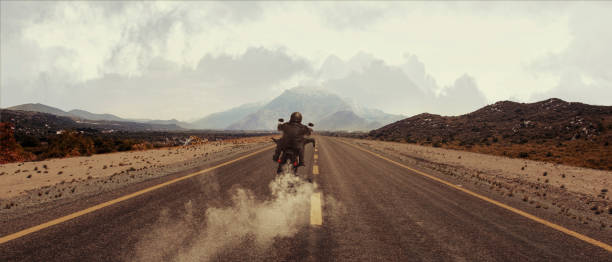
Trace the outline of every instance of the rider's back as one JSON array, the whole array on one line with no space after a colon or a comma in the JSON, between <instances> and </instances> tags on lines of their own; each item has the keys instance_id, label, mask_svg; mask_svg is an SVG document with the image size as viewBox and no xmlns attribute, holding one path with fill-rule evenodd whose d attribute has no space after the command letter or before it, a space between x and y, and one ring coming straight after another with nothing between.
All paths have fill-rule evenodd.
<instances>
[{"instance_id":1,"label":"rider's back","mask_svg":"<svg viewBox=\"0 0 612 262\"><path fill-rule=\"evenodd\" d=\"M283 132L283 137L282 135L281 141L285 147L297 147L299 144L304 142L304 137L310 134L310 129L306 126L296 122L288 122L290 123L279 124L278 130Z\"/></svg>"}]
</instances>

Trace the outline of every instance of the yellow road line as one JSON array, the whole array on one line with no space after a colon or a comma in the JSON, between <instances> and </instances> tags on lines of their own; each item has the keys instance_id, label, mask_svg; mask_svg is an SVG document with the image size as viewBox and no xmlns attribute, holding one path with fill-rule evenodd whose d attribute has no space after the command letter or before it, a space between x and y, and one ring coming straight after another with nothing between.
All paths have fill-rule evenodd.
<instances>
[{"instance_id":1,"label":"yellow road line","mask_svg":"<svg viewBox=\"0 0 612 262\"><path fill-rule=\"evenodd\" d=\"M612 253L612 246L603 242L597 240L548 221L525 212L479 194L436 177L412 168L376 153L340 140L340 142L356 148L359 150L369 153L382 159L409 170L423 176L446 185L453 188L478 198L510 211L544 225L564 233L591 244L602 248Z\"/></svg>"},{"instance_id":2,"label":"yellow road line","mask_svg":"<svg viewBox=\"0 0 612 262\"><path fill-rule=\"evenodd\" d=\"M317 160L318 158L318 154L314 154L314 159Z\"/></svg>"},{"instance_id":3,"label":"yellow road line","mask_svg":"<svg viewBox=\"0 0 612 262\"><path fill-rule=\"evenodd\" d=\"M209 168L162 183L127 195L105 202L71 214L52 220L36 226L25 229L15 233L4 236L0 238L0 244L10 241L41 230L67 221L72 219L98 210L103 208L135 197L146 193L190 178L236 162L260 153L274 148L274 146L270 146L265 148L234 159Z\"/></svg>"},{"instance_id":4,"label":"yellow road line","mask_svg":"<svg viewBox=\"0 0 612 262\"><path fill-rule=\"evenodd\" d=\"M319 174L319 170L318 165L313 165L313 172L312 170L313 175L317 175Z\"/></svg>"},{"instance_id":5,"label":"yellow road line","mask_svg":"<svg viewBox=\"0 0 612 262\"><path fill-rule=\"evenodd\" d=\"M313 225L318 226L322 225L322 218L321 197L321 193L314 193L311 197L310 221L310 224Z\"/></svg>"}]
</instances>

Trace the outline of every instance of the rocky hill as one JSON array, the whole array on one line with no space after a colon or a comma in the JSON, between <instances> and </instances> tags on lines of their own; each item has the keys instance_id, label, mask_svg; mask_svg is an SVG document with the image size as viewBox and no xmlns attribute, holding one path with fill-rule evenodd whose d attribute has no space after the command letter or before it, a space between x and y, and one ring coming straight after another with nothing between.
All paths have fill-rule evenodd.
<instances>
[{"instance_id":1,"label":"rocky hill","mask_svg":"<svg viewBox=\"0 0 612 262\"><path fill-rule=\"evenodd\" d=\"M370 132L367 136L372 139L417 143L503 155L528 158L597 168L612 169L612 148L608 145L612 140L612 106L596 106L579 103L572 103L553 98L535 103L519 103L508 101L497 102L465 115L449 117L425 113L401 120Z\"/></svg>"}]
</instances>

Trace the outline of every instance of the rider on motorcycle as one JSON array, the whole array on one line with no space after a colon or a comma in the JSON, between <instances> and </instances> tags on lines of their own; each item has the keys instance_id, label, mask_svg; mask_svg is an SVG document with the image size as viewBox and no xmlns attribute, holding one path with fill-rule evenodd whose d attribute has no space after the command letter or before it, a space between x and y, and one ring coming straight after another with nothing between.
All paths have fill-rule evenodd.
<instances>
[{"instance_id":1,"label":"rider on motorcycle","mask_svg":"<svg viewBox=\"0 0 612 262\"><path fill-rule=\"evenodd\" d=\"M302 124L301 123L302 119L302 115L298 112L293 112L290 117L290 121L287 123L282 123L277 126L278 131L282 131L283 135L277 144L276 150L274 154L273 159L275 162L278 161L281 152L287 148L292 148L297 150L299 155L299 166L304 166L304 145L308 142L312 142L308 139L304 137L312 133L312 129Z\"/></svg>"}]
</instances>

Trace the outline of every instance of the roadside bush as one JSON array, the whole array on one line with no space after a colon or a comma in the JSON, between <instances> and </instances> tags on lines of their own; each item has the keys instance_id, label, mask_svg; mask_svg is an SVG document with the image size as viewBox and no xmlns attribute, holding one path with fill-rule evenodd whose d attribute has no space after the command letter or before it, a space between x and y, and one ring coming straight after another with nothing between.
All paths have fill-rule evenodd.
<instances>
[{"instance_id":1,"label":"roadside bush","mask_svg":"<svg viewBox=\"0 0 612 262\"><path fill-rule=\"evenodd\" d=\"M105 139L100 137L96 137L94 140L94 144L95 150L97 154L115 152L116 150L115 145L113 140L109 139Z\"/></svg>"},{"instance_id":2,"label":"roadside bush","mask_svg":"<svg viewBox=\"0 0 612 262\"><path fill-rule=\"evenodd\" d=\"M87 156L95 153L93 140L89 137L87 137L75 131L66 131L58 136L51 138L49 142L49 147L47 151L41 155L45 158L54 157L83 156Z\"/></svg>"},{"instance_id":3,"label":"roadside bush","mask_svg":"<svg viewBox=\"0 0 612 262\"><path fill-rule=\"evenodd\" d=\"M122 151L128 151L132 149L132 145L137 144L131 140L127 139L123 139L121 140L116 140L115 142L116 150L121 152Z\"/></svg>"},{"instance_id":4,"label":"roadside bush","mask_svg":"<svg viewBox=\"0 0 612 262\"><path fill-rule=\"evenodd\" d=\"M132 145L132 150L143 150L152 149L153 147L154 146L150 143L148 142L145 142L141 143Z\"/></svg>"},{"instance_id":5,"label":"roadside bush","mask_svg":"<svg viewBox=\"0 0 612 262\"><path fill-rule=\"evenodd\" d=\"M16 141L12 124L3 122L0 122L0 164L18 161L24 161L31 160L35 158L33 154L24 151L20 144Z\"/></svg>"},{"instance_id":6,"label":"roadside bush","mask_svg":"<svg viewBox=\"0 0 612 262\"><path fill-rule=\"evenodd\" d=\"M16 138L16 139L20 144L23 147L38 147L41 145L40 141L37 137L30 135L26 135L28 134L17 137Z\"/></svg>"}]
</instances>

